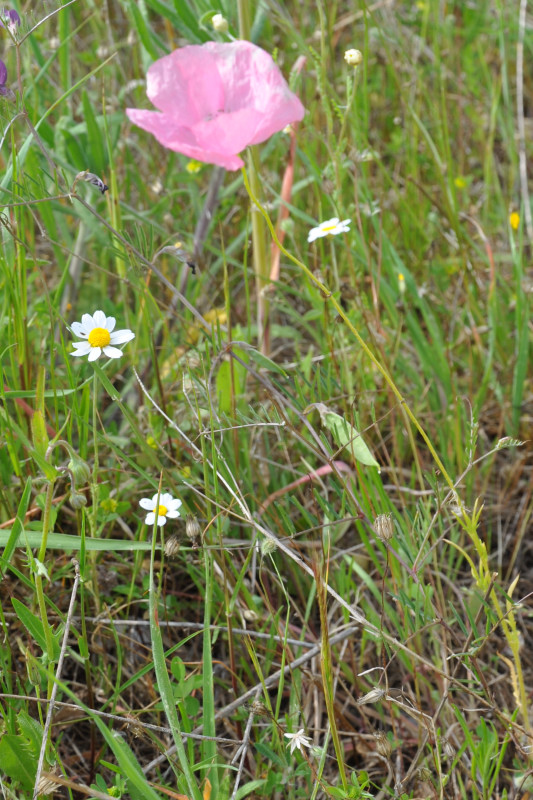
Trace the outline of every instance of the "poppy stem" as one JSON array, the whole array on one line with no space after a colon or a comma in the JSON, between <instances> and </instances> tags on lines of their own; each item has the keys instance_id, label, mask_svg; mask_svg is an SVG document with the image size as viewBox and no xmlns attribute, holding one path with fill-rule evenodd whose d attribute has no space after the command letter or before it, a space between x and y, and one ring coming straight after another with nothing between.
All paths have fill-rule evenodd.
<instances>
[{"instance_id":1,"label":"poppy stem","mask_svg":"<svg viewBox=\"0 0 533 800\"><path fill-rule=\"evenodd\" d=\"M252 222L252 242L253 260L256 290L257 326L258 343L263 354L269 356L269 310L268 291L270 272L266 239L266 224L260 209L251 200ZM248 148L248 170L249 182L253 196L261 202L262 197L260 173L260 163L258 147L255 145ZM239 37L244 40L250 40L251 32L251 0L238 0Z\"/></svg>"}]
</instances>

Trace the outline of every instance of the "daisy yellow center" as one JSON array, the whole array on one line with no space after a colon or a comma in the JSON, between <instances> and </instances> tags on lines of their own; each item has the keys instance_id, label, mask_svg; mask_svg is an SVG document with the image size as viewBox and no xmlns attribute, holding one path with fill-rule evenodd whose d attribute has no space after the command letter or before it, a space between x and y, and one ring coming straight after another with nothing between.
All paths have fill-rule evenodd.
<instances>
[{"instance_id":1,"label":"daisy yellow center","mask_svg":"<svg viewBox=\"0 0 533 800\"><path fill-rule=\"evenodd\" d=\"M163 505L160 505L159 504L157 513L158 517L161 517L166 516L166 515L168 511L167 507Z\"/></svg>"},{"instance_id":2,"label":"daisy yellow center","mask_svg":"<svg viewBox=\"0 0 533 800\"><path fill-rule=\"evenodd\" d=\"M334 225L326 226L321 229L325 232L329 232L334 230L337 228L337 224Z\"/></svg>"},{"instance_id":3,"label":"daisy yellow center","mask_svg":"<svg viewBox=\"0 0 533 800\"><path fill-rule=\"evenodd\" d=\"M88 336L88 341L91 347L104 347L110 344L110 335L109 331L101 327L97 327L92 329Z\"/></svg>"}]
</instances>

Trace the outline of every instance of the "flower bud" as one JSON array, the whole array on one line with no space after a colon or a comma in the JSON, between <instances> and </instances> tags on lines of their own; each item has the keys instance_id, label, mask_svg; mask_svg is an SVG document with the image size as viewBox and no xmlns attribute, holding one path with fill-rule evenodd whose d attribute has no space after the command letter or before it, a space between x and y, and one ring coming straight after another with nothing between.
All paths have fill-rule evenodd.
<instances>
[{"instance_id":1,"label":"flower bud","mask_svg":"<svg viewBox=\"0 0 533 800\"><path fill-rule=\"evenodd\" d=\"M363 58L361 51L354 49L348 49L344 55L344 59L348 65L356 67L362 62Z\"/></svg>"},{"instance_id":2,"label":"flower bud","mask_svg":"<svg viewBox=\"0 0 533 800\"><path fill-rule=\"evenodd\" d=\"M70 447L70 452L71 458L67 465L67 469L71 472L73 485L77 488L84 486L89 480L91 473L89 465Z\"/></svg>"},{"instance_id":3,"label":"flower bud","mask_svg":"<svg viewBox=\"0 0 533 800\"><path fill-rule=\"evenodd\" d=\"M392 513L385 514L381 514L376 517L373 527L376 537L381 541L389 541L394 536L394 525Z\"/></svg>"},{"instance_id":4,"label":"flower bud","mask_svg":"<svg viewBox=\"0 0 533 800\"><path fill-rule=\"evenodd\" d=\"M213 15L211 20L213 28L216 32L224 34L228 32L228 22L224 16L219 13Z\"/></svg>"},{"instance_id":5,"label":"flower bud","mask_svg":"<svg viewBox=\"0 0 533 800\"><path fill-rule=\"evenodd\" d=\"M72 508L76 510L80 509L87 504L87 500L84 494L83 494L74 490L71 491L69 501Z\"/></svg>"},{"instance_id":6,"label":"flower bud","mask_svg":"<svg viewBox=\"0 0 533 800\"><path fill-rule=\"evenodd\" d=\"M198 547L198 543L202 538L202 532L201 527L197 519L193 514L189 514L186 519L186 535L191 541L192 547Z\"/></svg>"},{"instance_id":7,"label":"flower bud","mask_svg":"<svg viewBox=\"0 0 533 800\"><path fill-rule=\"evenodd\" d=\"M180 548L180 543L178 535L173 534L165 541L164 550L166 556L171 557L175 556L178 552Z\"/></svg>"},{"instance_id":8,"label":"flower bud","mask_svg":"<svg viewBox=\"0 0 533 800\"><path fill-rule=\"evenodd\" d=\"M384 731L377 731L374 733L374 737L376 744L376 749L379 754L385 759L389 760L392 752L392 748L391 743Z\"/></svg>"}]
</instances>

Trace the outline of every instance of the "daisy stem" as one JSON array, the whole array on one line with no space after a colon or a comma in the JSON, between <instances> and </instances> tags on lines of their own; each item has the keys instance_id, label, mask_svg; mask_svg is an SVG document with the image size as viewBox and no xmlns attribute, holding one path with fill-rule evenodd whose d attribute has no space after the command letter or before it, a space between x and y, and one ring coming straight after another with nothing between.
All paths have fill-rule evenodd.
<instances>
[{"instance_id":1,"label":"daisy stem","mask_svg":"<svg viewBox=\"0 0 533 800\"><path fill-rule=\"evenodd\" d=\"M257 331L258 342L264 356L269 354L269 302L267 296L267 289L270 274L266 241L266 227L264 218L259 208L251 198L252 235L253 261L256 287ZM248 147L248 173L253 196L261 200L260 160L258 147L256 145ZM251 28L250 0L238 0L239 35L242 40L250 40Z\"/></svg>"},{"instance_id":2,"label":"daisy stem","mask_svg":"<svg viewBox=\"0 0 533 800\"><path fill-rule=\"evenodd\" d=\"M40 615L41 617L46 643L48 664L50 671L52 669L53 661L54 646L51 628L48 622L42 576L38 570L35 577L35 583ZM43 565L46 555L47 542L49 530L55 482L55 479L49 479L46 492L42 524L42 534L41 543L38 554L38 561ZM49 698L53 685L51 674L48 680L48 696Z\"/></svg>"},{"instance_id":3,"label":"daisy stem","mask_svg":"<svg viewBox=\"0 0 533 800\"><path fill-rule=\"evenodd\" d=\"M98 454L97 427L97 401L98 377L95 369L93 376L93 411L92 420L94 447L93 469L91 487L92 500L91 531L93 538L97 533L98 488L98 471L99 467Z\"/></svg>"}]
</instances>

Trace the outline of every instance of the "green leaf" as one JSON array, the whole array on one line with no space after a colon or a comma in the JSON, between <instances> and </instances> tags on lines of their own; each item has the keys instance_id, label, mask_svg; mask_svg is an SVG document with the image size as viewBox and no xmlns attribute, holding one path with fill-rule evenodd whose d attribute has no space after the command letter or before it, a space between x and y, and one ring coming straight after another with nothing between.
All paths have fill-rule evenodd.
<instances>
[{"instance_id":1,"label":"green leaf","mask_svg":"<svg viewBox=\"0 0 533 800\"><path fill-rule=\"evenodd\" d=\"M85 548L89 551L145 551L151 548L150 543L125 540L90 538L85 538ZM25 531L14 538L14 541L10 541L12 532L15 528L15 524L12 529L0 530L0 547L10 545L10 555L15 547L23 547L27 545L31 548L39 547L42 540L42 533L38 531ZM81 536L51 533L47 541L47 549L57 549L66 551L81 550ZM2 561L6 560L6 552L2 557Z\"/></svg>"},{"instance_id":2,"label":"green leaf","mask_svg":"<svg viewBox=\"0 0 533 800\"><path fill-rule=\"evenodd\" d=\"M13 734L5 734L0 741L0 763L2 773L8 775L11 779L20 783L26 791L30 791L34 784L37 766L37 759L32 753L27 741L26 742L22 736Z\"/></svg>"},{"instance_id":3,"label":"green leaf","mask_svg":"<svg viewBox=\"0 0 533 800\"><path fill-rule=\"evenodd\" d=\"M283 368L267 357L255 349L251 347L248 351L250 356L256 363L260 367L272 372L275 372L282 375L282 376L287 377L287 373Z\"/></svg>"},{"instance_id":4,"label":"green leaf","mask_svg":"<svg viewBox=\"0 0 533 800\"><path fill-rule=\"evenodd\" d=\"M13 527L9 530L5 530L0 533L6 534L5 541L0 540L0 544L6 546L1 557L2 573L3 575L17 545L17 541L21 535L23 528L23 521L28 507L31 494L31 488L32 484L30 476L28 477L19 505L16 518Z\"/></svg>"},{"instance_id":5,"label":"green leaf","mask_svg":"<svg viewBox=\"0 0 533 800\"><path fill-rule=\"evenodd\" d=\"M315 406L319 412L322 424L329 430L339 448L347 448L357 460L366 465L376 467L380 471L380 466L373 456L358 430L342 416L329 410L323 403L317 403Z\"/></svg>"},{"instance_id":6,"label":"green leaf","mask_svg":"<svg viewBox=\"0 0 533 800\"><path fill-rule=\"evenodd\" d=\"M15 612L22 623L32 637L39 645L43 653L48 653L47 645L43 621L33 613L16 598L12 598L11 601L13 605ZM53 636L53 653L47 654L52 660L57 661L59 657L60 649L58 638L58 634Z\"/></svg>"}]
</instances>

